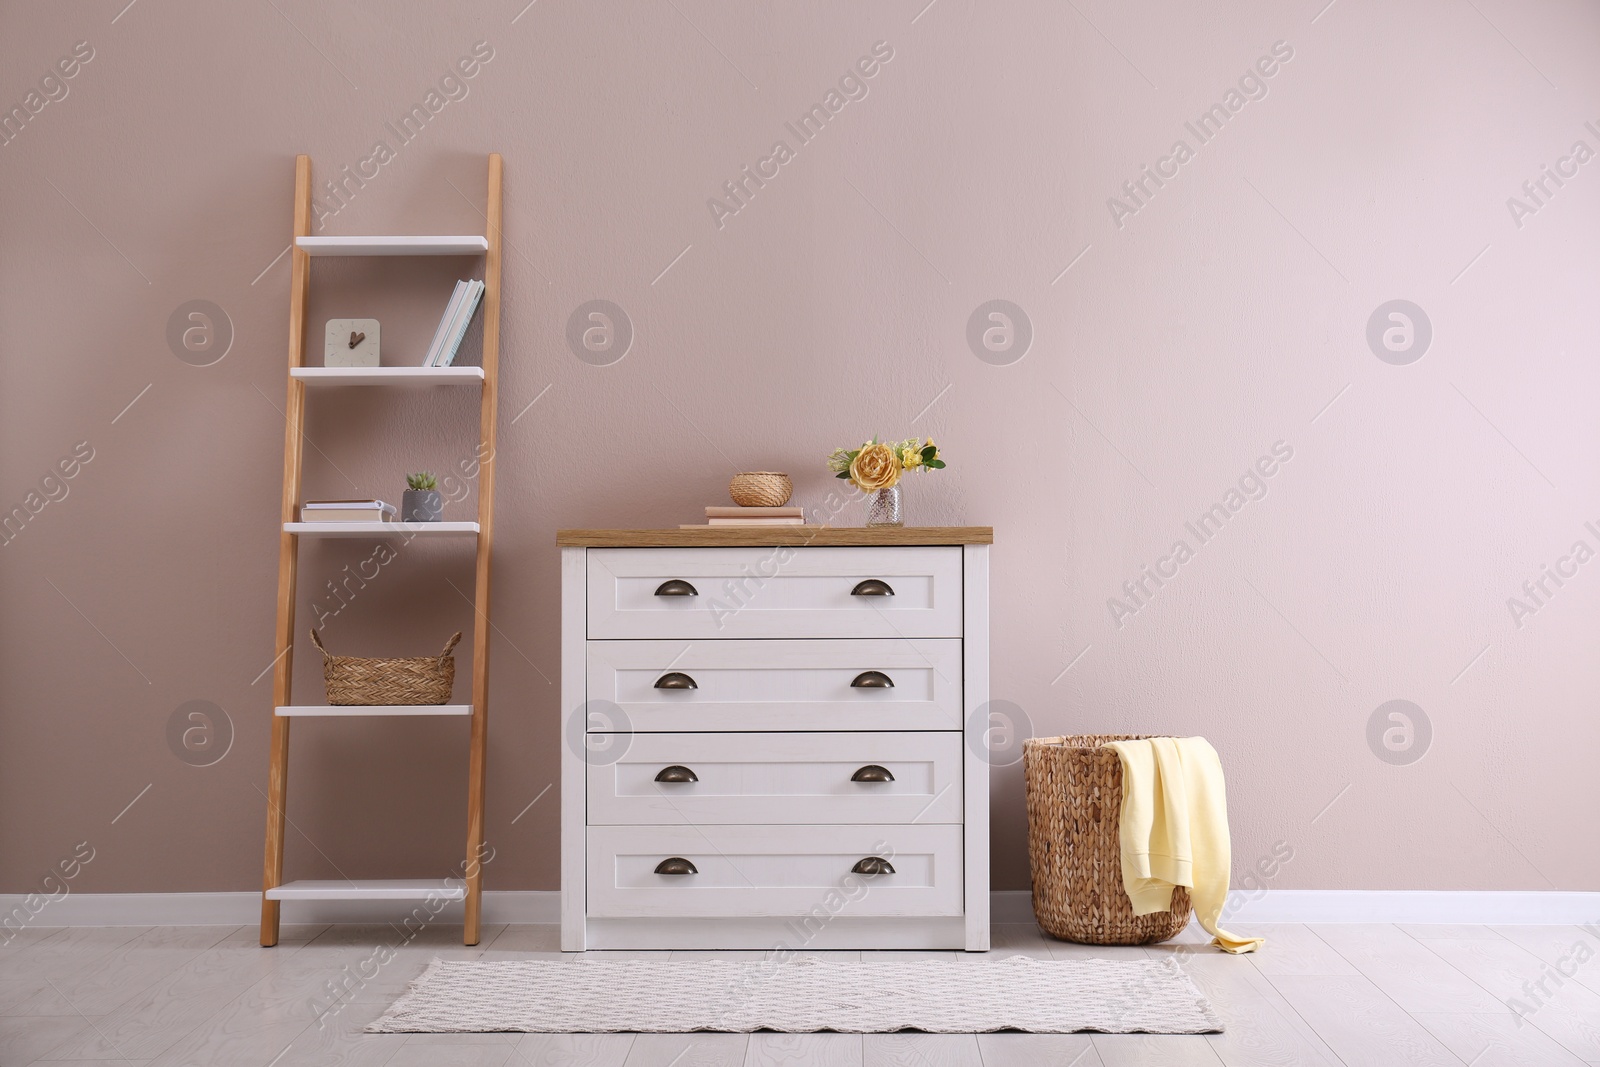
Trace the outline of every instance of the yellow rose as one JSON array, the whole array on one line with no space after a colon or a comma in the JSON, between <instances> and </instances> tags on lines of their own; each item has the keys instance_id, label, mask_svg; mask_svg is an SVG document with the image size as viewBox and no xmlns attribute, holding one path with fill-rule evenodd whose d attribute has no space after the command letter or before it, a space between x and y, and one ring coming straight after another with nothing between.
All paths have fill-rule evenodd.
<instances>
[{"instance_id":1,"label":"yellow rose","mask_svg":"<svg viewBox=\"0 0 1600 1067\"><path fill-rule=\"evenodd\" d=\"M867 443L860 451L850 466L851 481L860 489L870 492L896 485L902 472L901 464L894 448L888 444L878 443Z\"/></svg>"}]
</instances>

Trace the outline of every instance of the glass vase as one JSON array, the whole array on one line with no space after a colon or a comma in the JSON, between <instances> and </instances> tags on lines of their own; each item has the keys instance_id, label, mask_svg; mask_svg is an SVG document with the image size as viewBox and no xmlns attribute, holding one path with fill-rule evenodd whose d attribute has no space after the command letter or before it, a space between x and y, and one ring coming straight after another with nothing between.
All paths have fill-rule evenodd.
<instances>
[{"instance_id":1,"label":"glass vase","mask_svg":"<svg viewBox=\"0 0 1600 1067\"><path fill-rule=\"evenodd\" d=\"M902 507L901 486L897 485L877 490L868 495L866 527L899 527L904 525Z\"/></svg>"}]
</instances>

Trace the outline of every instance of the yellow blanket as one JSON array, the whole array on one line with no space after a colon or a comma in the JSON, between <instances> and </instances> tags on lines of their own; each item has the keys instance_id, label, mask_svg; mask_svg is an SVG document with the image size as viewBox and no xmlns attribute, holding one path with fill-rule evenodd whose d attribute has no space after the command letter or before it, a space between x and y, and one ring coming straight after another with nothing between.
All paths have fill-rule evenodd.
<instances>
[{"instance_id":1,"label":"yellow blanket","mask_svg":"<svg viewBox=\"0 0 1600 1067\"><path fill-rule=\"evenodd\" d=\"M1163 738L1108 743L1107 747L1117 752L1123 770L1123 796L1120 818L1121 859L1124 884L1136 916L1169 910L1174 886L1188 886L1195 913L1204 929L1213 935L1213 944L1232 954L1255 951L1265 939L1239 937L1220 928L1219 923L1229 887L1231 853L1223 773L1217 752L1203 737Z\"/></svg>"}]
</instances>

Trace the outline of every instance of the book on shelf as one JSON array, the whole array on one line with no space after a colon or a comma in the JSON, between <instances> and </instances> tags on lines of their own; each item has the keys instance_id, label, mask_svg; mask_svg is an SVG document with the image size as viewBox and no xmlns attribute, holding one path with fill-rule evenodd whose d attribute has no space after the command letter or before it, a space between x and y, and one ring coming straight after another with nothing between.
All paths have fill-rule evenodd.
<instances>
[{"instance_id":1,"label":"book on shelf","mask_svg":"<svg viewBox=\"0 0 1600 1067\"><path fill-rule=\"evenodd\" d=\"M804 519L804 507L791 505L778 507L708 506L704 510L708 519L731 518L791 518Z\"/></svg>"},{"instance_id":2,"label":"book on shelf","mask_svg":"<svg viewBox=\"0 0 1600 1067\"><path fill-rule=\"evenodd\" d=\"M442 346L444 336L458 309L462 295L466 287L466 282L458 280L434 334L422 363L423 367L432 366L438 352Z\"/></svg>"},{"instance_id":3,"label":"book on shelf","mask_svg":"<svg viewBox=\"0 0 1600 1067\"><path fill-rule=\"evenodd\" d=\"M308 501L301 506L301 522L362 522L391 521L398 515L395 507L380 500L363 500Z\"/></svg>"},{"instance_id":4,"label":"book on shelf","mask_svg":"<svg viewBox=\"0 0 1600 1067\"><path fill-rule=\"evenodd\" d=\"M331 510L302 511L301 522L370 522L393 521L396 514L392 511L386 512L375 510Z\"/></svg>"},{"instance_id":5,"label":"book on shelf","mask_svg":"<svg viewBox=\"0 0 1600 1067\"><path fill-rule=\"evenodd\" d=\"M472 320L486 287L484 281L474 280L469 283L469 289L464 293L462 303L458 310L456 321L444 347L434 366L443 367L452 365L459 347Z\"/></svg>"},{"instance_id":6,"label":"book on shelf","mask_svg":"<svg viewBox=\"0 0 1600 1067\"><path fill-rule=\"evenodd\" d=\"M437 328L422 366L428 367L446 367L452 364L465 333L473 318L485 288L485 283L476 279L469 281L458 281Z\"/></svg>"}]
</instances>

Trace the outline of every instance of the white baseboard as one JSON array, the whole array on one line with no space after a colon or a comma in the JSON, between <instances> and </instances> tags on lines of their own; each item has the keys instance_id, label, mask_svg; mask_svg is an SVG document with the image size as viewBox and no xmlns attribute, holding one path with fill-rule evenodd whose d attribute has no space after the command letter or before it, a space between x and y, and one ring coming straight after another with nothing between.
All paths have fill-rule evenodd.
<instances>
[{"instance_id":1,"label":"white baseboard","mask_svg":"<svg viewBox=\"0 0 1600 1067\"><path fill-rule=\"evenodd\" d=\"M252 925L260 922L261 894L257 892L198 892L194 893L106 894L73 893L40 907L36 898L30 907L37 911L25 926L79 926ZM287 924L399 922L422 902L367 901L284 901L281 906L281 921ZM559 923L559 891L485 891L483 917L484 923ZM0 894L0 923L12 929L18 924L14 916L28 914L25 896ZM463 904L456 902L446 905L431 922L460 923Z\"/></svg>"},{"instance_id":2,"label":"white baseboard","mask_svg":"<svg viewBox=\"0 0 1600 1067\"><path fill-rule=\"evenodd\" d=\"M1574 925L1600 922L1600 892L1504 891L1273 890L1253 892L1236 890L1230 897L1222 921L1242 928L1252 923L1376 923L1508 925ZM1031 895L1028 891L1000 891L990 894L994 922L1032 922Z\"/></svg>"},{"instance_id":3,"label":"white baseboard","mask_svg":"<svg viewBox=\"0 0 1600 1067\"><path fill-rule=\"evenodd\" d=\"M1600 892L1518 891L1368 891L1280 890L1237 894L1237 905L1230 901L1229 918L1241 924L1281 922L1310 923L1371 923L1519 925L1568 925L1600 922Z\"/></svg>"},{"instance_id":4,"label":"white baseboard","mask_svg":"<svg viewBox=\"0 0 1600 1067\"><path fill-rule=\"evenodd\" d=\"M1476 891L1269 890L1256 893L1237 892L1231 897L1224 921L1242 927L1252 923L1362 923L1564 925L1600 923L1600 892ZM259 892L213 892L209 893L97 894L74 893L41 906L37 897L31 903L34 914L25 922L30 906L22 895L0 895L0 922L13 930L18 924L44 927L136 925L254 925L260 918ZM283 923L397 922L412 912L412 904L374 901L285 901L282 906ZM487 923L552 923L560 921L558 891L485 891L483 920ZM998 891L991 894L992 918L996 923L1026 923L1034 921L1029 891ZM461 904L448 905L434 921L459 922Z\"/></svg>"},{"instance_id":5,"label":"white baseboard","mask_svg":"<svg viewBox=\"0 0 1600 1067\"><path fill-rule=\"evenodd\" d=\"M1030 891L991 891L991 923L1030 923L1034 921Z\"/></svg>"}]
</instances>

